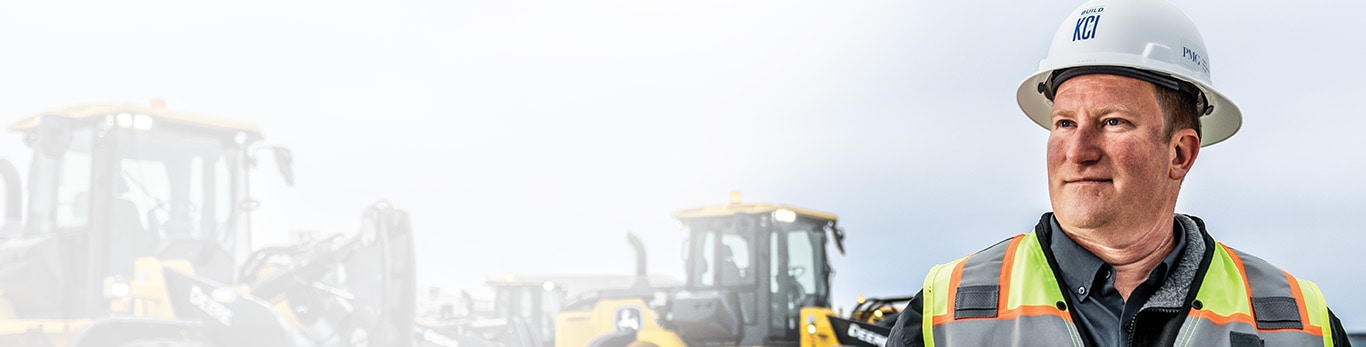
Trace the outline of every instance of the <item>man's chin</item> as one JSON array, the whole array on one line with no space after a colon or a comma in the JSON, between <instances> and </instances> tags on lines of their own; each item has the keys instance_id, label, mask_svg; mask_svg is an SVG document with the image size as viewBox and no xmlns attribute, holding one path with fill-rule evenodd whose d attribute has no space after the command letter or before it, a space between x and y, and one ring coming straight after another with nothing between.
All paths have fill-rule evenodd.
<instances>
[{"instance_id":1,"label":"man's chin","mask_svg":"<svg viewBox=\"0 0 1366 347\"><path fill-rule=\"evenodd\" d=\"M1067 228L1079 228L1092 229L1102 227L1112 219L1110 214L1103 213L1092 208L1086 208L1084 209L1061 209L1054 211L1055 216L1062 227ZM1087 207L1093 207L1093 205Z\"/></svg>"}]
</instances>

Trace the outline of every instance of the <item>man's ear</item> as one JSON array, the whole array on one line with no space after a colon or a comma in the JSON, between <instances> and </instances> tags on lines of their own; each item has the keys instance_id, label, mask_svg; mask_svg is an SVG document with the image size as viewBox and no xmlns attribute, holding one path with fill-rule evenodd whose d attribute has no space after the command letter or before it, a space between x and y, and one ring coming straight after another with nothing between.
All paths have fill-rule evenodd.
<instances>
[{"instance_id":1,"label":"man's ear","mask_svg":"<svg viewBox=\"0 0 1366 347\"><path fill-rule=\"evenodd\" d=\"M1174 180L1183 180L1185 176L1189 173L1200 151L1200 140L1199 136L1193 128L1185 128L1177 131L1173 134L1169 144L1171 161L1169 171L1170 178Z\"/></svg>"}]
</instances>

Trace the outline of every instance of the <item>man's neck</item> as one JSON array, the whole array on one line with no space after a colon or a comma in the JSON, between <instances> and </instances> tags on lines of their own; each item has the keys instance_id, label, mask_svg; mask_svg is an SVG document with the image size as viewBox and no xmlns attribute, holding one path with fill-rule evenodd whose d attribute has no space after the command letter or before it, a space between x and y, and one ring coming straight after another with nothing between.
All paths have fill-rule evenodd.
<instances>
[{"instance_id":1,"label":"man's neck","mask_svg":"<svg viewBox=\"0 0 1366 347\"><path fill-rule=\"evenodd\" d=\"M1089 230L1064 226L1062 231L1077 244L1114 268L1116 273L1114 284L1121 297L1126 301L1135 288L1146 280L1153 269L1174 250L1175 242L1172 218L1124 230Z\"/></svg>"}]
</instances>

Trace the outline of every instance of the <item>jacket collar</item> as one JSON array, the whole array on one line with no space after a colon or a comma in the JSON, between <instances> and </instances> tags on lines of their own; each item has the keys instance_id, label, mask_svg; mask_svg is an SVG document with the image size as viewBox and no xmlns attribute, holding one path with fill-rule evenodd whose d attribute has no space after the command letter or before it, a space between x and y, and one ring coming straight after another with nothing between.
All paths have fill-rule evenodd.
<instances>
[{"instance_id":1,"label":"jacket collar","mask_svg":"<svg viewBox=\"0 0 1366 347\"><path fill-rule=\"evenodd\" d=\"M1204 222L1197 217L1178 213L1173 218L1184 228L1187 243L1182 253L1175 269L1170 269L1167 279L1159 289L1149 298L1140 311L1150 308L1181 308L1187 306L1203 279L1203 269L1207 267L1213 254L1210 245L1214 242L1205 229ZM1052 227L1053 213L1044 213L1035 229L1040 244L1062 288L1068 288L1068 283L1062 275L1057 259L1050 246L1053 232Z\"/></svg>"},{"instance_id":2,"label":"jacket collar","mask_svg":"<svg viewBox=\"0 0 1366 347\"><path fill-rule=\"evenodd\" d=\"M1166 281L1148 300L1140 310L1152 307L1173 308L1182 308L1185 304L1185 300L1193 287L1199 286L1194 281L1200 267L1204 253L1207 247L1202 223L1197 223L1195 218L1184 214L1175 214L1175 220L1184 228L1187 244L1182 253L1175 269L1171 270Z\"/></svg>"}]
</instances>

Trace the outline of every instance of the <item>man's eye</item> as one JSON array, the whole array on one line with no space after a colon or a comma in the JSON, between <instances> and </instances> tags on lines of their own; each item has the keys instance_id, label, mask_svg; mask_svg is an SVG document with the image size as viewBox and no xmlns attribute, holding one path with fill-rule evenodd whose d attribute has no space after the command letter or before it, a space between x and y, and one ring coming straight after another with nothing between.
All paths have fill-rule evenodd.
<instances>
[{"instance_id":1,"label":"man's eye","mask_svg":"<svg viewBox=\"0 0 1366 347\"><path fill-rule=\"evenodd\" d=\"M1075 125L1075 122L1074 122L1070 120L1060 120L1056 122L1056 127L1060 128L1071 127Z\"/></svg>"},{"instance_id":2,"label":"man's eye","mask_svg":"<svg viewBox=\"0 0 1366 347\"><path fill-rule=\"evenodd\" d=\"M1115 126L1120 125L1124 123L1124 121L1119 119L1109 119L1104 122L1108 126Z\"/></svg>"}]
</instances>

